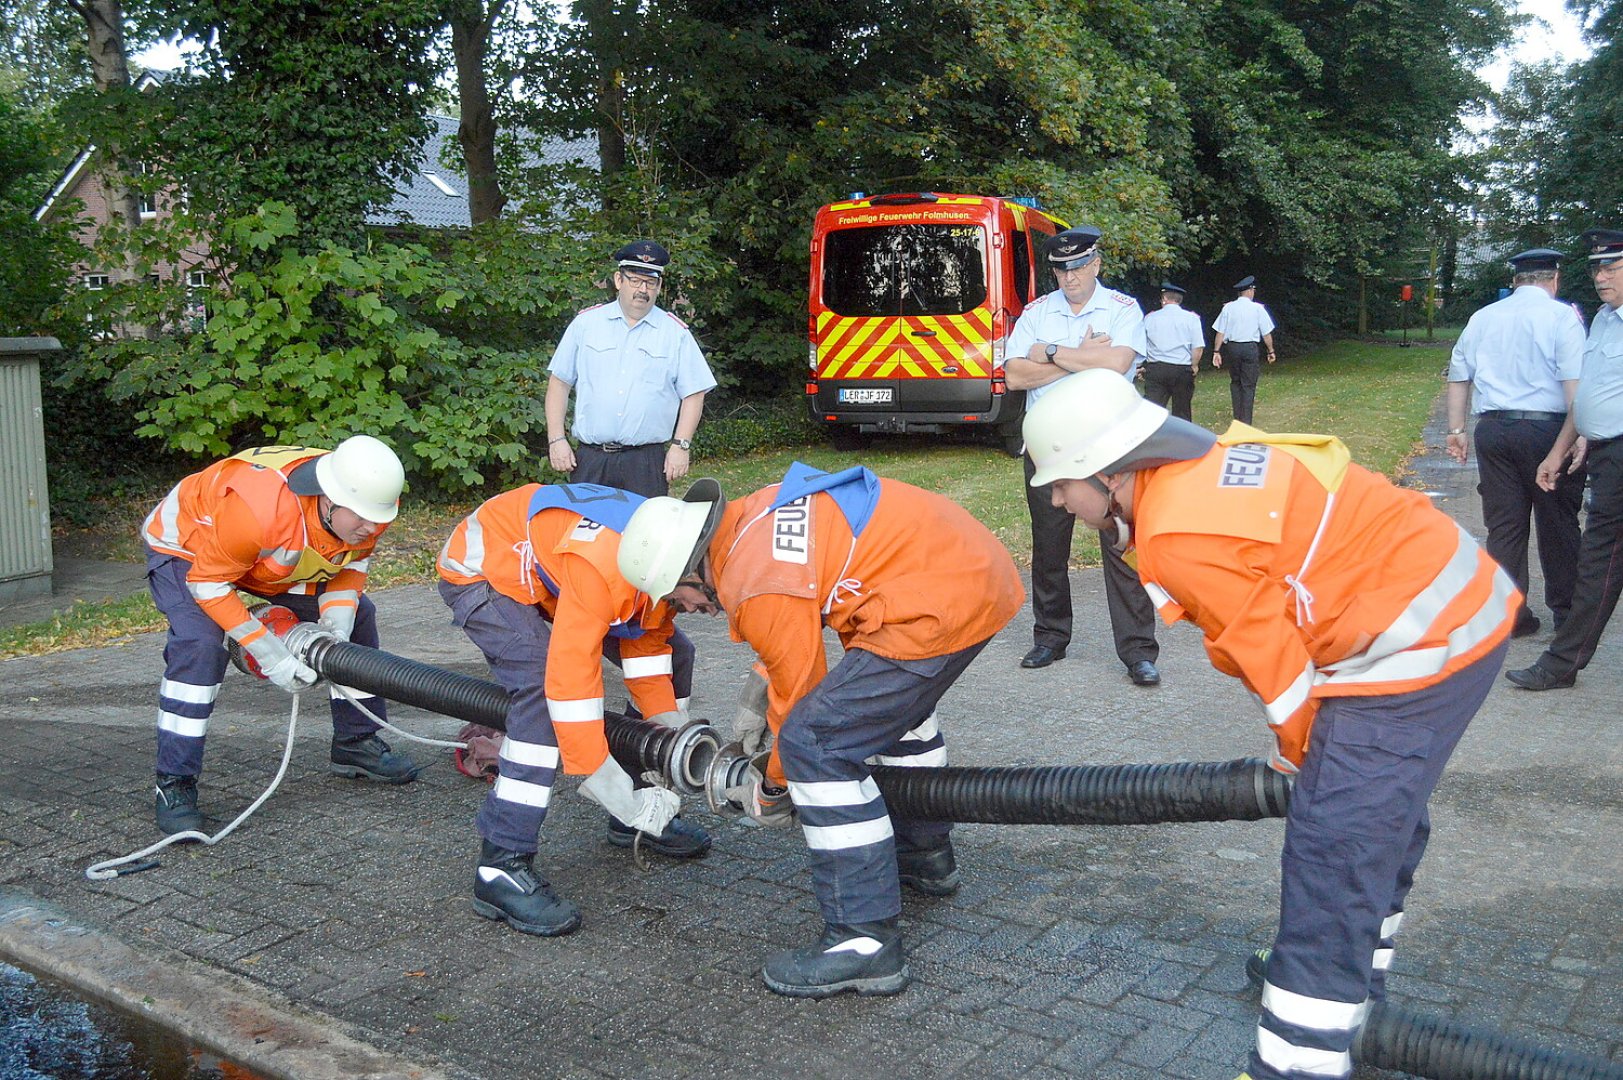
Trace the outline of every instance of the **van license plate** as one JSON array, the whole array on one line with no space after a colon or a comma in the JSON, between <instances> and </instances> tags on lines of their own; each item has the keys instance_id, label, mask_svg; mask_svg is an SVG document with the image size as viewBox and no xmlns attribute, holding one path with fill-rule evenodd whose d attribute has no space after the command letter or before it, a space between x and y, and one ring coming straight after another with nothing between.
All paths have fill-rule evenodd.
<instances>
[{"instance_id":1,"label":"van license plate","mask_svg":"<svg viewBox=\"0 0 1623 1080\"><path fill-rule=\"evenodd\" d=\"M893 388L841 388L838 393L838 401L843 404L889 404L893 402Z\"/></svg>"}]
</instances>

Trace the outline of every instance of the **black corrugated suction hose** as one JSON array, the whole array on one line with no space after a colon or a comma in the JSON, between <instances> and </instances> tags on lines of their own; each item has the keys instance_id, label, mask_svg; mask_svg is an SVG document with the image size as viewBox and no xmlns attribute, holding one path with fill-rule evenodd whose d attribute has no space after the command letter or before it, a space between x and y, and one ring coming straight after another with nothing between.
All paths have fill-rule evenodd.
<instances>
[{"instance_id":1,"label":"black corrugated suction hose","mask_svg":"<svg viewBox=\"0 0 1623 1080\"><path fill-rule=\"evenodd\" d=\"M510 696L499 684L454 672L378 650L325 636L314 636L305 650L304 662L331 681L393 700L504 731ZM679 737L676 730L647 721L628 719L610 712L605 719L607 738L614 756L634 777L649 769L673 773L672 751Z\"/></svg>"},{"instance_id":2,"label":"black corrugated suction hose","mask_svg":"<svg viewBox=\"0 0 1623 1080\"><path fill-rule=\"evenodd\" d=\"M1254 758L1228 762L1131 765L994 768L877 768L873 775L892 812L902 818L965 822L1055 824L1136 824L1213 820L1249 820L1283 816L1290 795L1287 779ZM499 685L359 645L317 635L305 649L304 661L330 680L401 702L504 730L509 696ZM658 725L611 716L605 718L608 738L616 758L634 775L645 769L670 770L675 732Z\"/></svg>"},{"instance_id":3,"label":"black corrugated suction hose","mask_svg":"<svg viewBox=\"0 0 1623 1080\"><path fill-rule=\"evenodd\" d=\"M1358 1064L1439 1080L1623 1080L1623 1066L1585 1055L1562 1053L1528 1044L1494 1032L1471 1028L1441 1017L1418 1014L1385 1003L1374 1005L1357 1037L1351 1054Z\"/></svg>"},{"instance_id":4,"label":"black corrugated suction hose","mask_svg":"<svg viewBox=\"0 0 1623 1080\"><path fill-rule=\"evenodd\" d=\"M1016 824L1088 824L1107 825L1224 820L1251 820L1284 816L1289 798L1289 780L1256 758L1236 761L1095 766L1038 766L991 768L875 768L874 777L893 816L905 819Z\"/></svg>"}]
</instances>

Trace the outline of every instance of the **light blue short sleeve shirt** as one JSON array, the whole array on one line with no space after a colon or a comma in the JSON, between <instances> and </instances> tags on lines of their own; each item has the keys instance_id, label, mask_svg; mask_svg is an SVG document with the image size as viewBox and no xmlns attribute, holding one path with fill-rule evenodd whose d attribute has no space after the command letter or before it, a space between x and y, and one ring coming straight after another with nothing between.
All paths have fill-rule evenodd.
<instances>
[{"instance_id":1,"label":"light blue short sleeve shirt","mask_svg":"<svg viewBox=\"0 0 1623 1080\"><path fill-rule=\"evenodd\" d=\"M1222 333L1227 341L1238 343L1260 342L1263 337L1273 332L1275 324L1265 306L1244 295L1224 305L1213 325L1215 331Z\"/></svg>"},{"instance_id":2,"label":"light blue short sleeve shirt","mask_svg":"<svg viewBox=\"0 0 1623 1080\"><path fill-rule=\"evenodd\" d=\"M1574 421L1578 432L1589 439L1609 439L1623 436L1623 317L1615 307L1603 307L1591 323L1580 379L1574 401Z\"/></svg>"},{"instance_id":3,"label":"light blue short sleeve shirt","mask_svg":"<svg viewBox=\"0 0 1623 1080\"><path fill-rule=\"evenodd\" d=\"M1448 381L1473 383L1472 407L1474 413L1493 410L1521 410L1566 413L1567 406L1563 382L1578 379L1585 366L1584 327L1571 307L1555 299L1538 285L1522 285L1506 298L1473 313L1451 354Z\"/></svg>"},{"instance_id":4,"label":"light blue short sleeve shirt","mask_svg":"<svg viewBox=\"0 0 1623 1080\"><path fill-rule=\"evenodd\" d=\"M1144 316L1138 302L1130 296L1096 283L1094 291L1080 312L1074 313L1062 290L1055 290L1031 304L1023 311L1009 337L1005 355L1011 357L1027 357L1034 344L1040 342L1072 347L1079 345L1088 333L1106 333L1111 337L1113 346L1133 348L1135 359L1127 377L1132 377L1145 354ZM1026 391L1028 406L1059 381Z\"/></svg>"},{"instance_id":5,"label":"light blue short sleeve shirt","mask_svg":"<svg viewBox=\"0 0 1623 1080\"><path fill-rule=\"evenodd\" d=\"M682 398L715 388L716 381L687 325L656 305L636 326L628 326L617 300L580 312L566 330L553 356L548 374L574 387L575 411L572 433L579 443L639 445L671 440Z\"/></svg>"},{"instance_id":6,"label":"light blue short sleeve shirt","mask_svg":"<svg viewBox=\"0 0 1623 1080\"><path fill-rule=\"evenodd\" d=\"M1204 331L1199 315L1178 305L1166 305L1144 317L1144 331L1146 342L1146 356L1149 361L1192 367L1193 349L1204 347Z\"/></svg>"}]
</instances>

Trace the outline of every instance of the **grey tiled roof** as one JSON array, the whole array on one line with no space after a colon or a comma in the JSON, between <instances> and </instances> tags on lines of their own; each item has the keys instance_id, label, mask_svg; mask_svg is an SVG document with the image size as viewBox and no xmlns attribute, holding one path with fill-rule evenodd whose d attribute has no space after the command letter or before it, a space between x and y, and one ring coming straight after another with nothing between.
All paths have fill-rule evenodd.
<instances>
[{"instance_id":1,"label":"grey tiled roof","mask_svg":"<svg viewBox=\"0 0 1623 1080\"><path fill-rule=\"evenodd\" d=\"M432 114L429 118L432 127L409 181L398 186L392 203L367 215L367 225L383 226L411 223L432 228L469 228L471 223L467 199L468 184L461 166L456 140L459 120ZM590 139L548 139L530 164L596 163L596 142ZM433 176L451 190L449 194L433 181ZM458 162L454 167L446 162Z\"/></svg>"}]
</instances>

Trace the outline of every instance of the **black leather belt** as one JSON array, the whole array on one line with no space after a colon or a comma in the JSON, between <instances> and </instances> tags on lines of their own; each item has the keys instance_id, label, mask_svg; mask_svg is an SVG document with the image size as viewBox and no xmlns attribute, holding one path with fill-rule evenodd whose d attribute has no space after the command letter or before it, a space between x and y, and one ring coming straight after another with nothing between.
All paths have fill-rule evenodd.
<instances>
[{"instance_id":1,"label":"black leather belt","mask_svg":"<svg viewBox=\"0 0 1623 1080\"><path fill-rule=\"evenodd\" d=\"M1478 419L1486 419L1512 421L1550 421L1557 422L1564 421L1567 414L1563 412L1531 411L1527 410L1489 410L1478 413Z\"/></svg>"},{"instance_id":2,"label":"black leather belt","mask_svg":"<svg viewBox=\"0 0 1623 1080\"><path fill-rule=\"evenodd\" d=\"M654 446L661 445L656 443L644 444L603 443L605 444L582 444L591 448L610 454L633 450L648 446Z\"/></svg>"}]
</instances>

